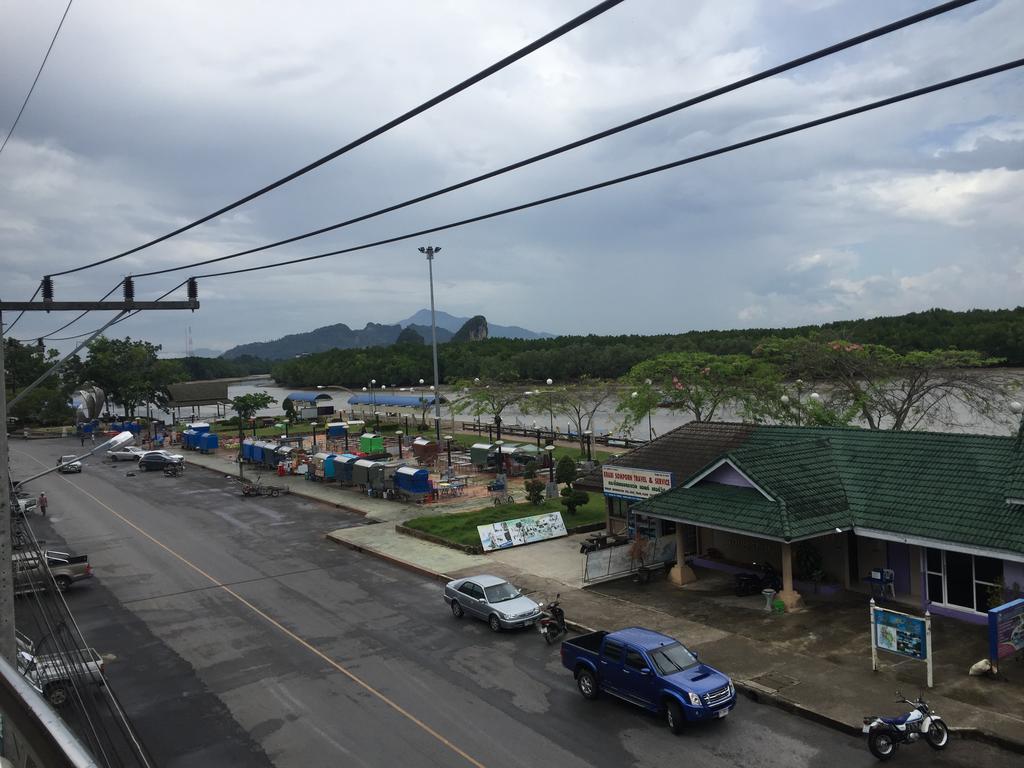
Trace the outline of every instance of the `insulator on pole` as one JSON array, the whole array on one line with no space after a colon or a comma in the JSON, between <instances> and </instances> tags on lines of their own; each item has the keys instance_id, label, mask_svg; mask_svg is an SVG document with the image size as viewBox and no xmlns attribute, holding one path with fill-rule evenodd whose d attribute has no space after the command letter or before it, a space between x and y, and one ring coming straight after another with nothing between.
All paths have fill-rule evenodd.
<instances>
[{"instance_id":1,"label":"insulator on pole","mask_svg":"<svg viewBox=\"0 0 1024 768\"><path fill-rule=\"evenodd\" d=\"M123 295L125 303L133 303L135 298L134 291L134 283L132 277L125 277L123 281Z\"/></svg>"},{"instance_id":2,"label":"insulator on pole","mask_svg":"<svg viewBox=\"0 0 1024 768\"><path fill-rule=\"evenodd\" d=\"M198 288L197 281L194 277L187 280L187 296L189 302L194 303L198 301Z\"/></svg>"},{"instance_id":3,"label":"insulator on pole","mask_svg":"<svg viewBox=\"0 0 1024 768\"><path fill-rule=\"evenodd\" d=\"M47 303L52 302L54 297L53 292L53 286L52 277L46 275L42 280L41 288L42 300Z\"/></svg>"}]
</instances>

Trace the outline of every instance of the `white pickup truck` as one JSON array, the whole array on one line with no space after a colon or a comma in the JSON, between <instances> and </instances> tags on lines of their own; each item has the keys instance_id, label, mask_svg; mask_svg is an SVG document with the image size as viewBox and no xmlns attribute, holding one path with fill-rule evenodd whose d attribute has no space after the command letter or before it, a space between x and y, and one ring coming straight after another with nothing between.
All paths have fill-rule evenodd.
<instances>
[{"instance_id":1,"label":"white pickup truck","mask_svg":"<svg viewBox=\"0 0 1024 768\"><path fill-rule=\"evenodd\" d=\"M34 655L34 646L25 635L17 632L18 658L18 670L34 688L44 695L52 706L57 707L64 705L74 694L76 683L80 685L104 685L104 661L93 647L57 654Z\"/></svg>"}]
</instances>

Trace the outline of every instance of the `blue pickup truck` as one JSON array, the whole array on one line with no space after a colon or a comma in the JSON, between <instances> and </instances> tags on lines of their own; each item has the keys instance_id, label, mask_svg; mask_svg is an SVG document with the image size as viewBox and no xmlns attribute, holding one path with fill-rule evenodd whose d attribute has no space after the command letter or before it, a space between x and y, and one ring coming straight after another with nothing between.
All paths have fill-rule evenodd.
<instances>
[{"instance_id":1,"label":"blue pickup truck","mask_svg":"<svg viewBox=\"0 0 1024 768\"><path fill-rule=\"evenodd\" d=\"M734 685L727 676L709 666L698 661L697 654L669 636L651 630L633 627L612 632L597 631L563 642L561 648L562 665L574 673L579 692L587 699L595 699L602 691L664 716L673 733L680 734L686 722L724 718L736 705Z\"/></svg>"}]
</instances>

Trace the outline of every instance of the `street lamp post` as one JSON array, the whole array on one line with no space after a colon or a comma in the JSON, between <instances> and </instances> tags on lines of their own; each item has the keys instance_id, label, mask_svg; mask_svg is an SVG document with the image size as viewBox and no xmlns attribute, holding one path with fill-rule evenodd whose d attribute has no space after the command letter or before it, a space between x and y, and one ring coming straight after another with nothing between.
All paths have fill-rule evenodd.
<instances>
[{"instance_id":1,"label":"street lamp post","mask_svg":"<svg viewBox=\"0 0 1024 768\"><path fill-rule=\"evenodd\" d=\"M446 442L447 456L447 477L450 479L452 475L452 464L451 443L453 439L453 435L446 435L444 438Z\"/></svg>"},{"instance_id":2,"label":"street lamp post","mask_svg":"<svg viewBox=\"0 0 1024 768\"><path fill-rule=\"evenodd\" d=\"M550 444L544 447L548 454L549 470L549 481L547 491L548 498L554 498L557 494L557 487L555 483L553 452L556 450L554 445Z\"/></svg>"},{"instance_id":3,"label":"street lamp post","mask_svg":"<svg viewBox=\"0 0 1024 768\"><path fill-rule=\"evenodd\" d=\"M502 447L505 441L499 439L494 442L498 449L497 454L497 474L500 475L504 474Z\"/></svg>"},{"instance_id":4,"label":"street lamp post","mask_svg":"<svg viewBox=\"0 0 1024 768\"><path fill-rule=\"evenodd\" d=\"M548 397L549 413L549 423L552 440L554 439L553 410L552 391L547 392ZM545 383L550 388L553 384L553 379L547 378Z\"/></svg>"},{"instance_id":5,"label":"street lamp post","mask_svg":"<svg viewBox=\"0 0 1024 768\"><path fill-rule=\"evenodd\" d=\"M593 434L591 430L585 430L583 433L586 439L587 455L587 459L588 463L592 461L591 444L592 434Z\"/></svg>"},{"instance_id":6,"label":"street lamp post","mask_svg":"<svg viewBox=\"0 0 1024 768\"><path fill-rule=\"evenodd\" d=\"M647 412L648 416L649 434L649 442L653 440L653 432L651 416L651 410L648 404ZM639 392L635 391L631 393L631 398L636 399L639 397Z\"/></svg>"},{"instance_id":7,"label":"street lamp post","mask_svg":"<svg viewBox=\"0 0 1024 768\"><path fill-rule=\"evenodd\" d=\"M434 393L436 438L440 444L441 434L440 430L441 420L439 396L439 377L436 332L436 318L433 282L432 263L435 255L441 251L441 247L427 246L418 249L425 255L428 262L430 293L432 340L432 348L434 383Z\"/></svg>"},{"instance_id":8,"label":"street lamp post","mask_svg":"<svg viewBox=\"0 0 1024 768\"><path fill-rule=\"evenodd\" d=\"M397 430L395 433L398 439L398 445L399 459L403 459L403 454L402 452L403 448L402 443L404 432L401 430Z\"/></svg>"},{"instance_id":9,"label":"street lamp post","mask_svg":"<svg viewBox=\"0 0 1024 768\"><path fill-rule=\"evenodd\" d=\"M379 411L375 411L374 413L375 419L375 426L374 430L375 432L379 432L379 419L380 415L381 415Z\"/></svg>"}]
</instances>

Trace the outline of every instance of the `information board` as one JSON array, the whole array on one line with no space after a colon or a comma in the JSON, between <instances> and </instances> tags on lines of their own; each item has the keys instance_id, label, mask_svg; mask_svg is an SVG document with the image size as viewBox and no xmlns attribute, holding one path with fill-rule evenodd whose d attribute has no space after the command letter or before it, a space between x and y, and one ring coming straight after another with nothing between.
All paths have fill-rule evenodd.
<instances>
[{"instance_id":1,"label":"information board","mask_svg":"<svg viewBox=\"0 0 1024 768\"><path fill-rule=\"evenodd\" d=\"M673 480L673 473L669 472L623 467L612 465L605 465L602 469L603 491L606 496L612 496L630 499L646 499L671 489Z\"/></svg>"},{"instance_id":2,"label":"information board","mask_svg":"<svg viewBox=\"0 0 1024 768\"><path fill-rule=\"evenodd\" d=\"M484 551L492 551L568 535L560 511L478 526L478 532Z\"/></svg>"},{"instance_id":3,"label":"information board","mask_svg":"<svg viewBox=\"0 0 1024 768\"><path fill-rule=\"evenodd\" d=\"M1024 650L1024 599L1017 599L988 611L989 627L990 661L997 665L999 660L1015 654Z\"/></svg>"}]
</instances>

